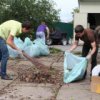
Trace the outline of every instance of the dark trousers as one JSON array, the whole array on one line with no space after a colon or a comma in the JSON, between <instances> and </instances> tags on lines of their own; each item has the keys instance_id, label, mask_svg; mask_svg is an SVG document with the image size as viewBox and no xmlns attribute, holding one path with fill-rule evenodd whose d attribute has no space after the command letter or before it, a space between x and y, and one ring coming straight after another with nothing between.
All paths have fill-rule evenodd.
<instances>
[{"instance_id":1,"label":"dark trousers","mask_svg":"<svg viewBox=\"0 0 100 100\"><path fill-rule=\"evenodd\" d=\"M82 57L86 57L88 54L90 50L91 49L92 49L91 45L90 44L86 44L84 43L82 51ZM98 46L95 52L92 56L91 61L91 71L92 73L92 69L97 65L97 61L96 57L97 59L98 48ZM84 78L86 76L86 72L85 74Z\"/></svg>"},{"instance_id":2,"label":"dark trousers","mask_svg":"<svg viewBox=\"0 0 100 100\"><path fill-rule=\"evenodd\" d=\"M6 74L6 69L7 63L9 56L9 54L7 46L5 42L6 41L1 38L0 39L0 60L1 64L0 71L1 77L5 76Z\"/></svg>"}]
</instances>

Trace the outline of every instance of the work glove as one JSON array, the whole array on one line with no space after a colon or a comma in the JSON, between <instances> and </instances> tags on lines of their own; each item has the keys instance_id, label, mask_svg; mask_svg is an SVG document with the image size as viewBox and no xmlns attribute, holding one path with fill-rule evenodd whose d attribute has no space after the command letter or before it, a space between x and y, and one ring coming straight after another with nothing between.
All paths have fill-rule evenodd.
<instances>
[{"instance_id":1,"label":"work glove","mask_svg":"<svg viewBox=\"0 0 100 100\"><path fill-rule=\"evenodd\" d=\"M91 58L91 54L88 54L86 57L87 60L90 60Z\"/></svg>"}]
</instances>

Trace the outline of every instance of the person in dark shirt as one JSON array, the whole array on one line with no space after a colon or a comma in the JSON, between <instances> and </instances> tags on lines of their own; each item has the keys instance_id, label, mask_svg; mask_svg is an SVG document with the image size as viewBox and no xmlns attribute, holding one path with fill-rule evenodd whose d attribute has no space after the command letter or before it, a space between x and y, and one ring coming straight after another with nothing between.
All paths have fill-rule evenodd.
<instances>
[{"instance_id":1,"label":"person in dark shirt","mask_svg":"<svg viewBox=\"0 0 100 100\"><path fill-rule=\"evenodd\" d=\"M88 28L87 29L83 29L85 28L81 25L77 25L75 28L75 41L71 47L70 46L69 52L73 51L78 45L79 40L82 40L84 42L82 52L82 57L86 57L88 61L90 58L91 60L91 72L92 70L97 64L97 60L96 60L98 49L98 40L97 42L98 38L97 40L98 37L94 35L96 35L93 30ZM86 71L85 74L83 78L84 80L86 76Z\"/></svg>"}]
</instances>

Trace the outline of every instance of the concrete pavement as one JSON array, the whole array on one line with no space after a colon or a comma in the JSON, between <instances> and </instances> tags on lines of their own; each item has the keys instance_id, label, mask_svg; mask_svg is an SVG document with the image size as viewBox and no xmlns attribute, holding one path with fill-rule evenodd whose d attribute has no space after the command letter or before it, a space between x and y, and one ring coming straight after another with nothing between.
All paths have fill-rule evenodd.
<instances>
[{"instance_id":1,"label":"concrete pavement","mask_svg":"<svg viewBox=\"0 0 100 100\"><path fill-rule=\"evenodd\" d=\"M0 78L0 100L100 100L100 94L98 94L91 92L90 87L90 79L89 72L90 68L88 66L88 71L87 78L85 80L71 83L69 84L65 84L59 85L58 83L56 84L48 84L50 83L44 84L45 83L38 84L34 83L20 82L18 79L17 74L16 72L17 68L24 68L26 66L28 68L33 67L33 64L31 62L24 60L9 60L8 65L8 73L14 76L14 80L10 81L6 80L1 80ZM51 66L51 64L53 68L56 68L63 72L63 56L60 58L59 58L55 56L50 56L46 57L40 57L39 60L43 63L48 66ZM51 46L57 48L58 48L64 51L70 46L62 46L58 45L60 46ZM80 47L75 50L80 52L81 48L81 47Z\"/></svg>"}]
</instances>

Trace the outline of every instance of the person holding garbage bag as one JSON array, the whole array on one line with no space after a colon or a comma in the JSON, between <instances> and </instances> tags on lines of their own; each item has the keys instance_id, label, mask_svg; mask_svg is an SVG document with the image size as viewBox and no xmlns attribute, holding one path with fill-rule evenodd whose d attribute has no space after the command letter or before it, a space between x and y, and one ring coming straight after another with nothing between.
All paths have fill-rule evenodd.
<instances>
[{"instance_id":1,"label":"person holding garbage bag","mask_svg":"<svg viewBox=\"0 0 100 100\"><path fill-rule=\"evenodd\" d=\"M8 21L7 21L1 24L0 27L0 58L1 64L0 71L1 79L8 80L12 80L12 78L11 77L7 75L6 71L7 67L6 69L7 65L7 63L9 56L8 47L7 49L7 44L14 49L18 51L20 55L22 55L22 51L18 48L16 46L14 43L14 37L20 34L21 33L25 33L29 32L29 31L31 27L31 23L28 21L26 21L22 23L19 22L14 20L10 20Z\"/></svg>"},{"instance_id":2,"label":"person holding garbage bag","mask_svg":"<svg viewBox=\"0 0 100 100\"><path fill-rule=\"evenodd\" d=\"M91 58L91 72L92 70L97 64L97 60L96 59L98 51L98 38L93 30L88 28L87 29L83 29L85 28L81 25L77 25L75 28L75 42L73 44L67 51L71 52L72 51L78 46L79 39L83 41L84 42L82 52L82 57L86 57L87 60L90 60ZM87 72L88 71L86 71L83 77L83 79L85 79ZM90 50L91 48L91 52Z\"/></svg>"}]
</instances>

